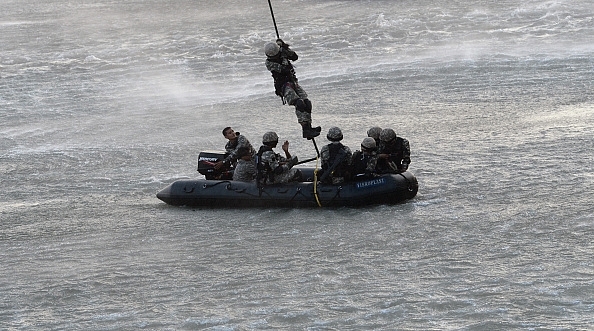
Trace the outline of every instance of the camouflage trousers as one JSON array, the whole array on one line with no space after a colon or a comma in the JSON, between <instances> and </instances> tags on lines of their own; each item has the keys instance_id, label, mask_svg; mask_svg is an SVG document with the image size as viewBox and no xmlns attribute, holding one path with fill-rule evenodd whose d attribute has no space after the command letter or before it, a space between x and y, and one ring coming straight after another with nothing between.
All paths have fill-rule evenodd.
<instances>
[{"instance_id":1,"label":"camouflage trousers","mask_svg":"<svg viewBox=\"0 0 594 331\"><path fill-rule=\"evenodd\" d=\"M298 170L294 168L289 169L289 170L278 175L274 175L274 180L273 184L286 183L287 183L293 179L296 175Z\"/></svg>"},{"instance_id":2,"label":"camouflage trousers","mask_svg":"<svg viewBox=\"0 0 594 331\"><path fill-rule=\"evenodd\" d=\"M254 161L248 161L241 159L239 159L236 165L233 175L233 180L238 181L250 182L254 180L257 172L256 166Z\"/></svg>"},{"instance_id":3,"label":"camouflage trousers","mask_svg":"<svg viewBox=\"0 0 594 331\"><path fill-rule=\"evenodd\" d=\"M284 88L283 95L286 102L290 105L294 105L298 99L307 99L308 97L307 93L302 89L298 83L287 83ZM307 122L311 124L311 113L296 110L295 113L297 117L299 123Z\"/></svg>"}]
</instances>

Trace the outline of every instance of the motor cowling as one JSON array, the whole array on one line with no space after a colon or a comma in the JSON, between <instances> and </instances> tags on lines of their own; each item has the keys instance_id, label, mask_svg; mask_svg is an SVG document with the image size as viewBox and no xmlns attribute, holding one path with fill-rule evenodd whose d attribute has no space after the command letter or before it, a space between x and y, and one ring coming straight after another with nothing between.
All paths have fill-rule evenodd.
<instances>
[{"instance_id":1,"label":"motor cowling","mask_svg":"<svg viewBox=\"0 0 594 331\"><path fill-rule=\"evenodd\" d=\"M220 161L223 161L227 155L225 152L217 151L203 151L199 153L197 170L200 174L204 175L207 180L220 179L231 179L233 173L231 168L225 167L219 169L215 169L215 164Z\"/></svg>"}]
</instances>

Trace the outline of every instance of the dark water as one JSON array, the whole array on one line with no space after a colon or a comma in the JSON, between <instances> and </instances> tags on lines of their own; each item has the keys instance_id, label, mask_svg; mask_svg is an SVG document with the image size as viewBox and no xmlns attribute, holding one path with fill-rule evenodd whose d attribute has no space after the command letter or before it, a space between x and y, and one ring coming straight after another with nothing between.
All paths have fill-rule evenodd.
<instances>
[{"instance_id":1,"label":"dark water","mask_svg":"<svg viewBox=\"0 0 594 331\"><path fill-rule=\"evenodd\" d=\"M291 142L291 152L303 158L315 156L311 143L302 138L292 110L273 95L271 79L263 64L263 44L275 38L267 2L221 1L3 1L0 16L0 265L0 329L13 330L197 330L305 329L321 330L589 330L594 323L594 211L593 202L594 82L594 5L589 1L468 2L434 1L272 1L281 37L300 54L296 72L314 104L314 125L342 127L347 145L356 150L369 126L391 127L411 142L413 171L421 183L417 198L402 204L355 209L197 209L166 206L154 194L177 178L195 178L198 151L223 148L222 128L230 124L257 145L263 133L272 130Z\"/></svg>"}]
</instances>

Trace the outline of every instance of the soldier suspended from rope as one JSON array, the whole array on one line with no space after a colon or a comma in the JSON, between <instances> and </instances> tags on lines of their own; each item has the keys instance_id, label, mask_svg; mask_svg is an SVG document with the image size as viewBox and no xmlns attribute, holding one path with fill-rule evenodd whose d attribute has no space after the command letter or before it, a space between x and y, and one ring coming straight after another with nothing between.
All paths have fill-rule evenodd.
<instances>
[{"instance_id":1,"label":"soldier suspended from rope","mask_svg":"<svg viewBox=\"0 0 594 331\"><path fill-rule=\"evenodd\" d=\"M321 128L319 126L312 129L311 122L312 103L308 98L307 94L299 84L291 61L297 61L298 55L280 38L275 41L265 44L266 64L267 69L271 72L274 79L275 93L283 99L283 104L287 104L295 106L295 111L298 121L302 127L303 133L303 138L311 139L320 135Z\"/></svg>"}]
</instances>

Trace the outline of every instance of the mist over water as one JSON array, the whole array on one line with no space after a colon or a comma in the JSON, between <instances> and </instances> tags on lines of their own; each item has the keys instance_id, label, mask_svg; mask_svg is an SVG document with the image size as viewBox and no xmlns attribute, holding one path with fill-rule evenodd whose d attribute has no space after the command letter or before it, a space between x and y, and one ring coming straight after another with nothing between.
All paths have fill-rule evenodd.
<instances>
[{"instance_id":1,"label":"mist over water","mask_svg":"<svg viewBox=\"0 0 594 331\"><path fill-rule=\"evenodd\" d=\"M594 5L589 1L291 1L272 1L280 35L301 57L294 63L300 82L313 101L313 122L325 130L334 125L343 128L345 144L356 150L370 126L392 127L412 144L411 168L421 184L416 198L403 204L355 209L201 209L170 207L154 197L156 192L178 178L197 178L196 163L200 150L219 150L226 144L220 130L230 125L258 146L263 133L272 129L290 142L290 151L303 159L315 156L311 142L302 138L292 107L281 105L264 64L263 44L276 38L267 2L223 1L24 1L3 1L0 17L0 258L0 329L169 329L446 330L587 330L594 324L593 204L594 80Z\"/></svg>"}]
</instances>

